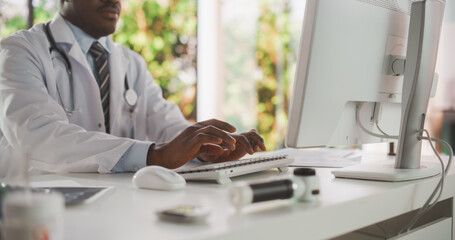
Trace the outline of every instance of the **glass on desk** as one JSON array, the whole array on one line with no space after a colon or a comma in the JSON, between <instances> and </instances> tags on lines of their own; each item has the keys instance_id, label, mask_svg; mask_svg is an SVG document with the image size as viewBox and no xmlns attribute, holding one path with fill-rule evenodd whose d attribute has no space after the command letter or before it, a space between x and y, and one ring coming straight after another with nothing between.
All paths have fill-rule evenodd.
<instances>
[{"instance_id":1,"label":"glass on desk","mask_svg":"<svg viewBox=\"0 0 455 240\"><path fill-rule=\"evenodd\" d=\"M64 202L63 196L58 193L52 193L52 194L21 191L8 194L3 201L3 218L1 224L1 231L3 235L3 239L7 240L12 239L17 240L40 239L63 239L63 224Z\"/></svg>"}]
</instances>

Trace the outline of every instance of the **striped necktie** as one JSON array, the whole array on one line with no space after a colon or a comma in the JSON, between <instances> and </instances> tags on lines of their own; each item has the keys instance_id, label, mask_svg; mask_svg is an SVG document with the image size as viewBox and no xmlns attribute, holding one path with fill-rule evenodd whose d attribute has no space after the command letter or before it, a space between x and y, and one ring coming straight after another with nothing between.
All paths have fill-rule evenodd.
<instances>
[{"instance_id":1,"label":"striped necktie","mask_svg":"<svg viewBox=\"0 0 455 240\"><path fill-rule=\"evenodd\" d=\"M98 82L100 89L100 94L102 106L104 114L106 131L108 134L110 131L109 107L110 101L109 93L110 83L110 73L108 63L106 56L104 47L96 40L92 45L89 51L93 58L98 77Z\"/></svg>"}]
</instances>

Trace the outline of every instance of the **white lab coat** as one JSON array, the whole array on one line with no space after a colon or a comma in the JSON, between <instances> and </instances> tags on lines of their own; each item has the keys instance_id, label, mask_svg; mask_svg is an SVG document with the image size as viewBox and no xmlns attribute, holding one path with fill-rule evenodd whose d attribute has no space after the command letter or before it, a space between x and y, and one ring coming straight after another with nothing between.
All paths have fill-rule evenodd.
<instances>
[{"instance_id":1,"label":"white lab coat","mask_svg":"<svg viewBox=\"0 0 455 240\"><path fill-rule=\"evenodd\" d=\"M94 172L107 173L112 169L127 149L137 140L160 142L169 141L180 131L189 125L176 105L170 103L163 99L160 87L154 83L142 57L123 46L115 43L109 37L107 44L110 50L109 60L111 77L110 88L110 118L111 134L105 134L104 117L100 100L99 88L89 65L70 29L58 13L51 22L50 27L58 46L66 53L72 65L74 80L74 100L70 98L69 78L64 64L56 51L52 51L53 61L49 49L49 44L43 29L43 24L39 24L27 31L21 31L2 40L0 47L0 179L7 171L13 171L17 158L10 158L13 151L27 151L33 168L49 172ZM129 86L135 90L138 96L138 102L132 113L123 96L125 91L124 80L127 74ZM70 107L73 100L78 111L67 117L59 100L56 84L58 84L65 106Z\"/></svg>"}]
</instances>

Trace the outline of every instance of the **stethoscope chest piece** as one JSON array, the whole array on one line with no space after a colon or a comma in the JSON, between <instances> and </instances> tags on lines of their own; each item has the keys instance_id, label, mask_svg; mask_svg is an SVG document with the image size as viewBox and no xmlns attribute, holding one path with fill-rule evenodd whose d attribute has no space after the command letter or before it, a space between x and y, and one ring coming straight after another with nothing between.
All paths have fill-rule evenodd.
<instances>
[{"instance_id":1,"label":"stethoscope chest piece","mask_svg":"<svg viewBox=\"0 0 455 240\"><path fill-rule=\"evenodd\" d=\"M136 105L138 98L137 94L136 93L133 89L127 89L125 93L125 100L130 107L134 107Z\"/></svg>"}]
</instances>

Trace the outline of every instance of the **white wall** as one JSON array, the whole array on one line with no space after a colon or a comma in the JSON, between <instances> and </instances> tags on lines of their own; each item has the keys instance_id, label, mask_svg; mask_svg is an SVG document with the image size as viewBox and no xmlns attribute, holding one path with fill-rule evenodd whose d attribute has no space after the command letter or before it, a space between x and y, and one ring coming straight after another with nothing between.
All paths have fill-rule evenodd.
<instances>
[{"instance_id":1,"label":"white wall","mask_svg":"<svg viewBox=\"0 0 455 240\"><path fill-rule=\"evenodd\" d=\"M443 110L455 110L455 2L452 0L447 0L446 5L441 32L436 71L439 75L437 90L434 98L430 99L425 128L429 130L431 135L435 137L441 138L443 115ZM428 143L425 143L423 151L431 155L432 151Z\"/></svg>"},{"instance_id":2,"label":"white wall","mask_svg":"<svg viewBox=\"0 0 455 240\"><path fill-rule=\"evenodd\" d=\"M220 80L222 75L221 70L221 55L222 51L219 42L221 40L220 17L221 17L220 10L221 0L198 0L198 21L197 38L198 40L197 55L197 121L201 121L213 118L222 118L219 106L222 102L221 89Z\"/></svg>"},{"instance_id":3,"label":"white wall","mask_svg":"<svg viewBox=\"0 0 455 240\"><path fill-rule=\"evenodd\" d=\"M442 28L440 44L439 46L438 59L436 70L438 72L440 81L437 92L437 96L434 100L435 107L455 110L455 40L455 2L452 0L448 0L446 3L445 13Z\"/></svg>"}]
</instances>

